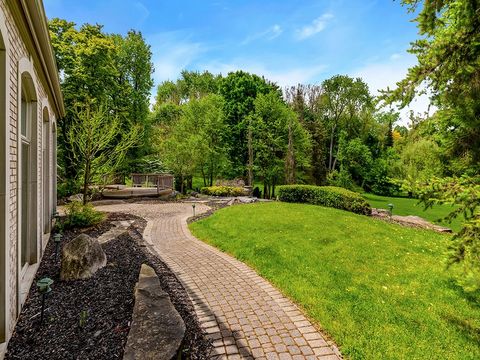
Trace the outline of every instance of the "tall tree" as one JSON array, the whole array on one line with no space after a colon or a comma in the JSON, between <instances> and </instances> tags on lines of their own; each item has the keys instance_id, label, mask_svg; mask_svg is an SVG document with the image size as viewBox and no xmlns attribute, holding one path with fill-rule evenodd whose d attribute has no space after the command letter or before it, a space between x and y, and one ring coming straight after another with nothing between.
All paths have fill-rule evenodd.
<instances>
[{"instance_id":1,"label":"tall tree","mask_svg":"<svg viewBox=\"0 0 480 360\"><path fill-rule=\"evenodd\" d=\"M327 137L324 119L320 106L320 97L322 93L322 88L318 85L305 85L299 84L286 89L284 95L289 105L293 109L302 125L309 133L311 141L311 152L310 159L311 165L310 169L309 180L318 185L323 185L326 181L326 171Z\"/></svg>"},{"instance_id":2,"label":"tall tree","mask_svg":"<svg viewBox=\"0 0 480 360\"><path fill-rule=\"evenodd\" d=\"M72 150L70 160L78 166L80 176L82 180L83 203L86 204L88 200L88 191L93 179L97 176L102 174L102 170L114 168L120 164L125 156L128 150L133 147L136 143L139 132L139 127L132 127L128 133L121 130L119 118L115 116L111 117L103 105L97 106L92 102L89 101L84 104L78 105L74 110L74 116L73 121L67 133L66 139Z\"/></svg>"},{"instance_id":3,"label":"tall tree","mask_svg":"<svg viewBox=\"0 0 480 360\"><path fill-rule=\"evenodd\" d=\"M225 108L226 121L231 130L230 149L230 158L232 162L233 176L244 176L248 161L248 116L253 114L254 108L254 101L258 94L266 94L273 91L281 97L281 92L277 86L256 75L241 71L230 73L220 81L219 94L223 96L225 103L224 110Z\"/></svg>"},{"instance_id":4,"label":"tall tree","mask_svg":"<svg viewBox=\"0 0 480 360\"><path fill-rule=\"evenodd\" d=\"M59 160L65 169L66 177L70 179L76 179L78 167L70 161L73 157L71 146L67 138L71 126L77 123L75 119L76 114L74 109L79 104L86 104L91 99L104 106L105 110L119 119L119 125L125 132L129 132L130 128L136 124L146 125L148 113L149 91L152 85L152 77L153 68L150 49L145 43L140 33L131 30L125 39L118 35L111 35L104 33L101 25L84 24L78 29L75 23L56 18L49 21L50 34L55 52L58 67L61 74L61 84L67 111L65 118L59 120L60 135L59 140L59 148L64 156ZM142 143L143 138L139 132L137 142Z\"/></svg>"},{"instance_id":5,"label":"tall tree","mask_svg":"<svg viewBox=\"0 0 480 360\"><path fill-rule=\"evenodd\" d=\"M254 103L255 111L252 117L253 137L253 147L255 163L258 172L264 183L264 197L269 198L275 196L275 186L286 181L285 177L296 178L296 167L307 167L309 163L310 140L308 134L300 124L296 115L283 101L276 92L271 92L265 95L259 93ZM296 166L285 171L288 160Z\"/></svg>"},{"instance_id":6,"label":"tall tree","mask_svg":"<svg viewBox=\"0 0 480 360\"><path fill-rule=\"evenodd\" d=\"M340 131L343 130L350 134L357 133L362 124L361 124L363 112L372 108L372 98L369 92L368 87L360 78L354 79L344 75L337 75L322 82L322 94L320 98L320 104L329 128L330 143L329 141L328 171L334 171L337 157L335 154L339 151L338 143Z\"/></svg>"}]
</instances>

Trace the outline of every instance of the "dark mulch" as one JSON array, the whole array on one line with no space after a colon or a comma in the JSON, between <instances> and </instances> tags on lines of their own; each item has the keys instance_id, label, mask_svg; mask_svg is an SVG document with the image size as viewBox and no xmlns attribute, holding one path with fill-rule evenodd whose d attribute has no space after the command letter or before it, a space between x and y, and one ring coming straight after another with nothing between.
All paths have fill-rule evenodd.
<instances>
[{"instance_id":1,"label":"dark mulch","mask_svg":"<svg viewBox=\"0 0 480 360\"><path fill-rule=\"evenodd\" d=\"M153 267L159 277L163 289L169 294L173 304L184 320L187 328L184 344L183 358L194 359L207 359L211 350L211 346L201 329L192 304L185 290L179 281L166 265L155 256L144 242L141 234L146 224L145 220L130 214L109 214L105 222L84 232L93 237L97 237L112 227L109 221L120 220L135 220L129 232L103 245L108 261L107 266L99 270L90 279L71 282L62 282L59 277L60 259L55 259L55 246L52 240L47 246L35 279L21 313L13 335L8 345L6 359L115 359L122 358L130 326L134 301L134 287L137 281L141 264L146 263ZM54 280L53 289L46 300L46 308L44 324L40 324L41 297L36 290L36 282L43 277L49 277ZM63 244L67 243L81 232L77 230L64 232Z\"/></svg>"}]
</instances>

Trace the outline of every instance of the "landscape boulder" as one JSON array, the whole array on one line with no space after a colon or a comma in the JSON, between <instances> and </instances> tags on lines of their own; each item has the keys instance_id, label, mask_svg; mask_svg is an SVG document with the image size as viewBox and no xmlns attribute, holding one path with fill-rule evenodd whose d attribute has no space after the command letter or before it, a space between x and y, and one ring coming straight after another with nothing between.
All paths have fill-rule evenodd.
<instances>
[{"instance_id":1,"label":"landscape boulder","mask_svg":"<svg viewBox=\"0 0 480 360\"><path fill-rule=\"evenodd\" d=\"M131 328L128 337L123 359L126 360L152 360L163 359L168 360L176 357L184 337L186 328L183 320L172 304L168 295L161 288L159 279L155 272L150 266L143 264L141 268L139 279L135 289L135 302L133 311Z\"/></svg>"},{"instance_id":2,"label":"landscape boulder","mask_svg":"<svg viewBox=\"0 0 480 360\"><path fill-rule=\"evenodd\" d=\"M85 234L81 234L63 247L62 255L61 270L60 276L62 280L74 280L90 278L97 270L105 266L107 261L105 253L97 239L92 238Z\"/></svg>"}]
</instances>

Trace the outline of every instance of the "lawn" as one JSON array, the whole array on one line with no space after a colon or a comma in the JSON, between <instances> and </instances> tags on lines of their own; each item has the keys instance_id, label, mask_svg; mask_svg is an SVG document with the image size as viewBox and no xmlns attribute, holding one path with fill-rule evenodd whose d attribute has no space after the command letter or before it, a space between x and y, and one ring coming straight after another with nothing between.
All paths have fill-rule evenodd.
<instances>
[{"instance_id":1,"label":"lawn","mask_svg":"<svg viewBox=\"0 0 480 360\"><path fill-rule=\"evenodd\" d=\"M346 357L353 359L480 359L480 305L478 294L467 296L452 280L452 270L446 272L443 260L449 237L426 230L413 229L334 209L310 205L273 202L229 207L217 212L210 217L190 225L191 230L196 236L245 262L270 281L304 309L307 315L324 329L337 343Z\"/></svg>"},{"instance_id":2,"label":"lawn","mask_svg":"<svg viewBox=\"0 0 480 360\"><path fill-rule=\"evenodd\" d=\"M425 210L424 204L419 203L418 199L405 198L399 197L388 197L364 193L363 196L365 197L372 207L377 208L388 209L388 204L394 204L393 214L405 216L406 215L414 215L419 216L431 222L437 223L450 228L457 232L461 227L461 218L456 218L450 223L447 221L437 221L443 219L454 209L449 205L436 205L433 207Z\"/></svg>"}]
</instances>

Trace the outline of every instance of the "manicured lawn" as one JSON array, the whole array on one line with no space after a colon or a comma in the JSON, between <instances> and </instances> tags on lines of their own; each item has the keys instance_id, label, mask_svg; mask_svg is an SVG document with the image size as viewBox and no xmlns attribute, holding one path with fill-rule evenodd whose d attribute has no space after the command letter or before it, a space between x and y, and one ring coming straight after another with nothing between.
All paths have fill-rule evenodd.
<instances>
[{"instance_id":1,"label":"manicured lawn","mask_svg":"<svg viewBox=\"0 0 480 360\"><path fill-rule=\"evenodd\" d=\"M451 270L445 271L443 254L450 238L430 231L408 228L334 209L310 205L280 203L276 202L228 207L199 222L191 224L190 228L196 236L245 262L274 284L304 309L307 314L333 337L347 358L356 359L480 359L480 307L479 296L467 296L453 283Z\"/></svg>"},{"instance_id":2,"label":"manicured lawn","mask_svg":"<svg viewBox=\"0 0 480 360\"><path fill-rule=\"evenodd\" d=\"M419 200L407 198L381 196L377 195L364 193L363 196L365 197L372 207L377 208L388 209L388 204L394 204L393 214L405 216L408 215L414 215L419 216L434 223L437 223L450 228L457 232L461 227L461 218L456 218L450 223L447 221L437 221L444 218L453 210L452 206L446 205L436 205L433 207L425 210L424 204L419 203Z\"/></svg>"}]
</instances>

